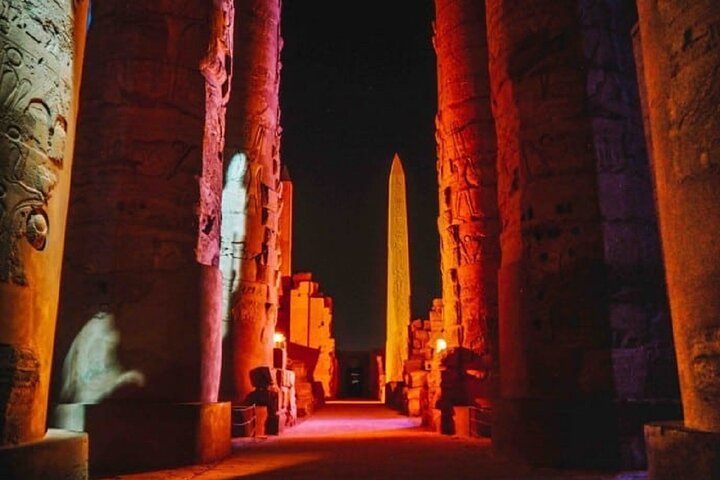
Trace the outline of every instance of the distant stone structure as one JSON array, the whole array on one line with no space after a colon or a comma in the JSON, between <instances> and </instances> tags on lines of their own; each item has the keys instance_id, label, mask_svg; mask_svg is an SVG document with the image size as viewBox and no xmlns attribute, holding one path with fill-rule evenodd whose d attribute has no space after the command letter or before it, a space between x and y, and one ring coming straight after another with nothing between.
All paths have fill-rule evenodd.
<instances>
[{"instance_id":1,"label":"distant stone structure","mask_svg":"<svg viewBox=\"0 0 720 480\"><path fill-rule=\"evenodd\" d=\"M323 294L320 289L319 283L312 280L312 274L308 272L294 274L292 278L292 288L289 294L289 330L287 334L290 344L316 350L317 356L314 365L305 365L310 369L307 373L312 380L321 384L323 393L321 397L326 398L336 397L337 389L337 373L336 348L333 330L333 307L332 298ZM291 349L290 359L294 362L301 360L293 357Z\"/></svg>"},{"instance_id":2,"label":"distant stone structure","mask_svg":"<svg viewBox=\"0 0 720 480\"><path fill-rule=\"evenodd\" d=\"M396 153L393 159L389 177L388 223L387 300L385 367L384 371L386 384L391 385L390 390L396 391L394 384L403 383L403 366L408 357L408 327L411 315L410 310L410 299L411 293L406 194L405 175L400 158ZM393 402L391 398L386 398L386 402Z\"/></svg>"}]
</instances>

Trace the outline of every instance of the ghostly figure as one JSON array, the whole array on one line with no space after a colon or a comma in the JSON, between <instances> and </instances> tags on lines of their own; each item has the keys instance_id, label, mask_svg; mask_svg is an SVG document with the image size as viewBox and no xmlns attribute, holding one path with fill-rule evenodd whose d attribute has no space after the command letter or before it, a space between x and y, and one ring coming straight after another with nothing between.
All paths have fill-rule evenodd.
<instances>
[{"instance_id":1,"label":"ghostly figure","mask_svg":"<svg viewBox=\"0 0 720 480\"><path fill-rule=\"evenodd\" d=\"M110 396L117 390L123 387L131 386L142 387L145 383L145 378L142 372L135 370L124 371L117 358L117 348L120 342L120 336L115 327L113 315L106 312L99 312L81 329L70 348L63 364L62 374L63 382L60 400L64 403L94 403Z\"/></svg>"},{"instance_id":2,"label":"ghostly figure","mask_svg":"<svg viewBox=\"0 0 720 480\"><path fill-rule=\"evenodd\" d=\"M227 335L231 318L232 300L233 293L237 290L240 279L240 264L245 240L246 212L248 189L248 164L246 154L238 152L233 156L228 166L222 198L221 246L220 257L220 267L223 277L223 338Z\"/></svg>"}]
</instances>

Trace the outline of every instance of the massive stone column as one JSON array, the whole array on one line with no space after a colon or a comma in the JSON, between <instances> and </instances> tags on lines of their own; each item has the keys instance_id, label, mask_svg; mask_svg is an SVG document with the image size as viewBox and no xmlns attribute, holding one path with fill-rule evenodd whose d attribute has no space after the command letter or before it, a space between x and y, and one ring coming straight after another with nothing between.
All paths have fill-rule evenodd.
<instances>
[{"instance_id":1,"label":"massive stone column","mask_svg":"<svg viewBox=\"0 0 720 480\"><path fill-rule=\"evenodd\" d=\"M576 0L487 0L489 63L498 146L498 201L502 223L501 247L502 257L499 280L501 397L494 407L493 442L498 451L530 462L561 465L600 465L614 463L615 446L611 403L613 394L607 300L605 285L602 221L599 208L594 138L586 100L587 72Z\"/></svg>"},{"instance_id":2,"label":"massive stone column","mask_svg":"<svg viewBox=\"0 0 720 480\"><path fill-rule=\"evenodd\" d=\"M0 477L7 478L59 478L65 475L87 476L87 465L65 465L87 455L87 439L81 435L77 440L76 454L62 453L73 458L54 458L56 473L40 470L54 465L35 465L24 456L33 454L32 448L57 448L59 434L51 431L46 437L46 417L68 201L75 135L76 116L85 37L88 1L47 2L36 0L22 0L0 4L0 155ZM37 467L36 471L22 469Z\"/></svg>"},{"instance_id":3,"label":"massive stone column","mask_svg":"<svg viewBox=\"0 0 720 480\"><path fill-rule=\"evenodd\" d=\"M245 229L238 275L240 281L238 289L234 293L229 347L225 354L232 358L232 380L229 395L233 402L241 402L253 389L249 373L253 368L272 365L273 336L277 318L280 258L278 244L281 188L279 101L281 35L280 30L281 0L236 0L235 60L232 94L228 109L227 140L225 148L226 165L236 155L247 156L247 170L244 180L247 190Z\"/></svg>"},{"instance_id":4,"label":"massive stone column","mask_svg":"<svg viewBox=\"0 0 720 480\"><path fill-rule=\"evenodd\" d=\"M84 80L62 290L56 357L56 399L63 403L57 410L57 424L88 431L92 440L91 465L95 472L145 468L213 460L229 453L229 404L217 403L220 368L220 327L221 277L218 269L225 109L231 65L233 12L231 1L137 2L109 0L94 3Z\"/></svg>"},{"instance_id":5,"label":"massive stone column","mask_svg":"<svg viewBox=\"0 0 720 480\"><path fill-rule=\"evenodd\" d=\"M385 383L403 382L403 364L408 359L409 337L408 330L411 316L410 307L411 290L410 285L410 271L405 176L400 157L396 154L393 160L389 176L388 219L387 282L387 300L385 366Z\"/></svg>"},{"instance_id":6,"label":"massive stone column","mask_svg":"<svg viewBox=\"0 0 720 480\"><path fill-rule=\"evenodd\" d=\"M470 382L474 388L465 388L471 396L492 397L497 368L497 277L499 262L499 226L496 181L496 133L491 111L484 2L473 0L436 0L436 14L434 42L437 54L438 92L437 137L438 149L438 175L440 210L439 221L442 250L443 304L449 307L443 310L446 316L445 334L451 356L455 353L464 358L459 359L458 381L465 382L463 370L468 367L480 374L480 382ZM472 397L454 401L473 401ZM459 346L461 351L452 352Z\"/></svg>"},{"instance_id":7,"label":"massive stone column","mask_svg":"<svg viewBox=\"0 0 720 480\"><path fill-rule=\"evenodd\" d=\"M720 294L719 230L720 172L720 84L717 79L720 68L720 3L710 0L687 2L677 0L657 1L640 0L638 8L645 85L662 242L684 413L684 423L646 427L650 478L655 479L716 478L720 473Z\"/></svg>"},{"instance_id":8,"label":"massive stone column","mask_svg":"<svg viewBox=\"0 0 720 480\"><path fill-rule=\"evenodd\" d=\"M611 0L581 0L578 5L583 39L583 49L588 70L587 81L587 103L593 132L594 150L596 155L599 203L601 211L609 303L609 318L612 334L614 386L620 420L623 466L629 469L645 469L645 456L642 446L642 424L650 418L660 418L678 413L679 406L670 321L665 292L664 274L648 158L644 139L639 94L633 55L631 32L634 21L632 9L624 3Z\"/></svg>"}]
</instances>

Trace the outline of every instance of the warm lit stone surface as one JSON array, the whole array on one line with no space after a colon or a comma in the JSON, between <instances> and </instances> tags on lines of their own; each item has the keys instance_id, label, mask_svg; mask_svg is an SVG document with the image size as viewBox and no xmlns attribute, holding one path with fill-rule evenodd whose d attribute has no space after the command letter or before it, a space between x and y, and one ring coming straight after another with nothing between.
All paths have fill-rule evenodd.
<instances>
[{"instance_id":1,"label":"warm lit stone surface","mask_svg":"<svg viewBox=\"0 0 720 480\"><path fill-rule=\"evenodd\" d=\"M717 208L720 197L720 148L720 117L717 112L720 101L720 84L717 77L720 64L720 4L712 0L691 2L675 1L654 2L642 0L638 5L645 87L649 109L650 131L662 239L686 428L720 432L720 280L720 236L720 213Z\"/></svg>"},{"instance_id":2,"label":"warm lit stone surface","mask_svg":"<svg viewBox=\"0 0 720 480\"><path fill-rule=\"evenodd\" d=\"M547 480L643 480L647 477L642 473L600 473L538 469L506 461L492 455L489 441L439 435L420 428L418 420L404 417L379 405L330 404L312 417L291 429L284 436L267 439L244 439L235 443L235 453L231 458L216 464L177 470L152 472L119 477L123 479L146 480L228 480L240 478L259 479L376 479L385 480L420 479Z\"/></svg>"},{"instance_id":3,"label":"warm lit stone surface","mask_svg":"<svg viewBox=\"0 0 720 480\"><path fill-rule=\"evenodd\" d=\"M55 410L56 422L69 430L86 430L90 437L90 471L92 475L129 472L157 468L169 468L174 466L214 462L226 457L230 452L230 402L185 404L125 402L106 402L95 404L63 404Z\"/></svg>"},{"instance_id":4,"label":"warm lit stone surface","mask_svg":"<svg viewBox=\"0 0 720 480\"><path fill-rule=\"evenodd\" d=\"M97 401L110 397L162 401L216 401L219 378L220 338L219 205L222 167L219 156L223 140L223 88L227 89L227 74L223 65L232 19L225 10L198 1L177 5L171 2L149 3L109 1L94 5L92 25L84 79L68 233L55 364L55 400L67 403Z\"/></svg>"},{"instance_id":5,"label":"warm lit stone surface","mask_svg":"<svg viewBox=\"0 0 720 480\"><path fill-rule=\"evenodd\" d=\"M386 342L385 357L385 383L402 382L404 361L408 359L408 328L411 316L410 309L410 297L411 293L406 194L405 176L400 157L396 154L393 160L389 176L387 268Z\"/></svg>"},{"instance_id":6,"label":"warm lit stone surface","mask_svg":"<svg viewBox=\"0 0 720 480\"><path fill-rule=\"evenodd\" d=\"M548 1L487 0L487 11L491 85L498 142L498 201L502 223L502 264L499 275L501 396L503 405L494 407L493 442L499 450L534 462L559 465L613 464L616 453L612 412L613 382L604 263L602 218L599 206L592 120L586 115L588 71L585 67L576 0ZM584 429L563 429L560 425L576 425L591 411L595 412ZM551 430L522 428L526 425L540 426L551 421L558 426Z\"/></svg>"},{"instance_id":7,"label":"warm lit stone surface","mask_svg":"<svg viewBox=\"0 0 720 480\"><path fill-rule=\"evenodd\" d=\"M484 397L493 397L497 373L497 275L500 258L498 238L500 229L497 204L496 133L491 111L484 2L476 0L437 0L434 43L437 54L438 90L437 138L439 199L439 227L441 250L445 336L450 350L460 347L483 359L482 368L486 371L477 394Z\"/></svg>"},{"instance_id":8,"label":"warm lit stone surface","mask_svg":"<svg viewBox=\"0 0 720 480\"><path fill-rule=\"evenodd\" d=\"M99 441L119 424L128 428L125 441L141 445L141 440L172 433L173 423L143 421L158 411L183 401L212 406L217 399L220 370L220 327L221 277L218 269L224 109L228 87L228 59L232 29L232 2L129 2L111 0L93 3L93 19L83 83L74 174L54 366L54 402L82 405L91 402L97 409L113 409L112 422L89 422L80 427ZM91 448L96 464L122 464L124 469L133 469L133 458L123 461L123 448ZM229 409L224 428L219 425L212 435L229 436ZM207 446L193 438L191 449Z\"/></svg>"},{"instance_id":9,"label":"warm lit stone surface","mask_svg":"<svg viewBox=\"0 0 720 480\"><path fill-rule=\"evenodd\" d=\"M7 480L83 480L88 479L88 435L84 433L77 433L54 429L50 429L43 438L25 443L19 446L0 447L0 478Z\"/></svg>"},{"instance_id":10,"label":"warm lit stone surface","mask_svg":"<svg viewBox=\"0 0 720 480\"><path fill-rule=\"evenodd\" d=\"M0 288L0 445L9 445L41 439L45 433L48 396L68 200L75 136L75 122L84 44L87 1L48 2L37 0L20 0L0 3L0 131Z\"/></svg>"},{"instance_id":11,"label":"warm lit stone surface","mask_svg":"<svg viewBox=\"0 0 720 480\"><path fill-rule=\"evenodd\" d=\"M247 159L247 169L243 181L246 191L244 238L240 251L240 263L231 274L239 278L239 286L233 293L230 315L232 319L225 355L231 363L225 373L227 385L225 394L235 402L241 402L253 389L248 373L255 367L272 365L273 335L277 318L280 258L278 242L281 190L279 103L280 65L279 57L282 46L280 31L280 0L236 0L235 5L235 49L231 99L228 106L227 127L227 140L224 154L226 169L234 156L242 153Z\"/></svg>"}]
</instances>

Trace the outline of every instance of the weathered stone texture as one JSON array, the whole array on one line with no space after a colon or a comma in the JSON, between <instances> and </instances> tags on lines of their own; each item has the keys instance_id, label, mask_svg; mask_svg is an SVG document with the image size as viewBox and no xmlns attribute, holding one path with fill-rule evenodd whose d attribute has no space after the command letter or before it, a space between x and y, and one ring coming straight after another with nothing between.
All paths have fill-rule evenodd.
<instances>
[{"instance_id":1,"label":"weathered stone texture","mask_svg":"<svg viewBox=\"0 0 720 480\"><path fill-rule=\"evenodd\" d=\"M411 288L410 283L410 270L405 175L400 158L395 154L389 175L387 269L386 343L385 358L385 383L403 382L403 364L408 359L409 347L408 328L411 316L410 309Z\"/></svg>"},{"instance_id":2,"label":"weathered stone texture","mask_svg":"<svg viewBox=\"0 0 720 480\"><path fill-rule=\"evenodd\" d=\"M583 49L587 67L587 101L597 161L598 195L603 224L604 251L610 309L609 315L613 336L613 359L616 399L672 398L676 395L671 381L655 382L659 378L672 378L675 374L669 316L665 295L664 275L648 159L643 136L642 118L633 58L632 40L630 36L632 17L626 4L610 0L581 0L578 5L583 41Z\"/></svg>"},{"instance_id":3,"label":"weathered stone texture","mask_svg":"<svg viewBox=\"0 0 720 480\"><path fill-rule=\"evenodd\" d=\"M670 0L656 2L638 0L638 8L646 98L648 108L659 216L680 381L685 428L716 432L720 431L720 283L720 264L717 253L720 248L720 214L717 208L720 197L720 114L720 84L717 79L720 68L720 3L710 0L687 2Z\"/></svg>"},{"instance_id":4,"label":"weathered stone texture","mask_svg":"<svg viewBox=\"0 0 720 480\"><path fill-rule=\"evenodd\" d=\"M613 393L607 298L605 290L604 250L602 219L599 204L592 121L587 114L587 90L588 78L576 0L487 0L489 63L498 146L498 201L502 225L502 263L499 276L501 397L504 404L493 427L494 442L499 449L535 461L550 463L600 464L613 461L609 401ZM539 425L563 403L563 417L552 421L573 426L589 398L599 403L593 420L594 435L580 435L579 430L522 429L525 424ZM594 450L606 443L608 455L598 456ZM537 458L540 448L545 453Z\"/></svg>"},{"instance_id":5,"label":"weathered stone texture","mask_svg":"<svg viewBox=\"0 0 720 480\"><path fill-rule=\"evenodd\" d=\"M230 395L238 403L253 389L248 374L254 367L272 365L273 335L277 318L278 292L280 286L278 237L281 193L280 168L280 119L279 99L281 38L280 33L280 0L240 0L235 2L235 60L232 95L228 108L227 139L224 156L226 164L237 154L245 154L248 162L244 181L247 189L245 230L238 276L240 283L233 302L230 349L227 353L232 359L232 372L227 372L233 379Z\"/></svg>"},{"instance_id":6,"label":"weathered stone texture","mask_svg":"<svg viewBox=\"0 0 720 480\"><path fill-rule=\"evenodd\" d=\"M88 339L78 334L100 311L114 319L111 338L117 338L117 353L124 367L144 376L144 383L133 382L105 392L104 397L125 398L173 402L190 401L214 402L217 398L220 352L220 274L218 269L224 105L228 96L233 2L176 1L128 2L112 0L94 3L84 82L68 236L68 247L64 265L60 329L56 346L55 366L62 365L72 348L89 349L100 355L107 344L77 345ZM64 402L80 401L81 395L76 394ZM66 380L57 378L58 387Z\"/></svg>"},{"instance_id":7,"label":"weathered stone texture","mask_svg":"<svg viewBox=\"0 0 720 480\"><path fill-rule=\"evenodd\" d=\"M475 353L497 355L497 273L499 262L499 227L496 182L496 162L497 150L495 128L491 113L484 3L470 0L436 0L436 17L434 42L437 54L438 90L437 138L440 215L438 222L440 228L444 301L449 348L462 347Z\"/></svg>"},{"instance_id":8,"label":"weathered stone texture","mask_svg":"<svg viewBox=\"0 0 720 480\"><path fill-rule=\"evenodd\" d=\"M1 368L4 385L0 394L0 412L5 418L1 421L0 446L40 439L45 433L48 389L65 231L65 224L74 144L79 74L83 57L87 1L47 2L35 0L6 1L0 2L0 156L0 344L6 345Z\"/></svg>"}]
</instances>

